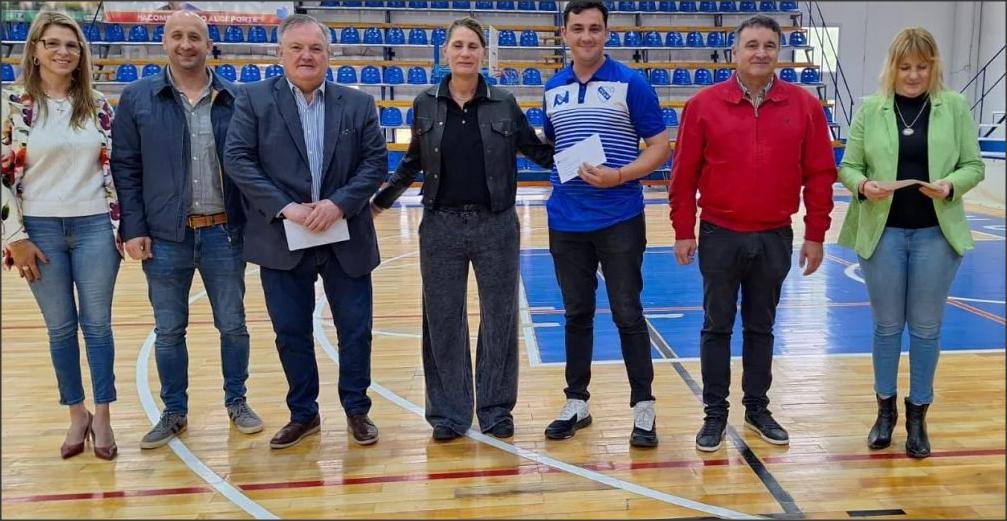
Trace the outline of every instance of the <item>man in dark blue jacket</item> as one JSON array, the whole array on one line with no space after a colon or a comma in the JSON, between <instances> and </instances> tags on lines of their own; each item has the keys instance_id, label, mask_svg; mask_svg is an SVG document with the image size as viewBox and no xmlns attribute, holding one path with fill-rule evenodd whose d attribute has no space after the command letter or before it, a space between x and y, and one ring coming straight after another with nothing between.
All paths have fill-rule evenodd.
<instances>
[{"instance_id":1,"label":"man in dark blue jacket","mask_svg":"<svg viewBox=\"0 0 1007 521\"><path fill-rule=\"evenodd\" d=\"M241 433L256 433L263 429L262 421L246 403L246 381L248 377L249 341L243 304L245 263L242 257L242 231L245 221L239 191L224 174L223 150L238 88L208 69L206 60L212 46L205 21L189 11L173 13L166 22L163 40L169 63L164 72L130 84L123 92L114 118L111 166L121 203L121 229L127 253L134 259L143 261L156 327L155 354L164 409L160 420L141 442L142 449L163 446L187 427L188 359L185 334L188 321L188 297L195 269L200 272L220 336L225 406L232 422Z\"/></svg>"}]
</instances>

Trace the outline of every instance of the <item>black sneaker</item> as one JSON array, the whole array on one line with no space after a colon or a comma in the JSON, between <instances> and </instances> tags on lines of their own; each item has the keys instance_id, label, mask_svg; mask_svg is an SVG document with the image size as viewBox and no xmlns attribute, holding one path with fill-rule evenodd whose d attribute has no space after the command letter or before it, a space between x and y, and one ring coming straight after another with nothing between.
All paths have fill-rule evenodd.
<instances>
[{"instance_id":1,"label":"black sneaker","mask_svg":"<svg viewBox=\"0 0 1007 521\"><path fill-rule=\"evenodd\" d=\"M433 430L432 436L435 441L450 441L462 436L447 425L436 425Z\"/></svg>"},{"instance_id":2,"label":"black sneaker","mask_svg":"<svg viewBox=\"0 0 1007 521\"><path fill-rule=\"evenodd\" d=\"M719 450L723 445L724 436L726 432L727 422L727 418L711 417L706 417L704 421L703 425L696 437L696 448L701 451L708 452L713 452Z\"/></svg>"},{"instance_id":3,"label":"black sneaker","mask_svg":"<svg viewBox=\"0 0 1007 521\"><path fill-rule=\"evenodd\" d=\"M550 439L557 440L567 439L573 437L576 431L588 426L593 422L589 412L586 401L574 399L568 399L559 414L557 419L550 423L545 432L545 436Z\"/></svg>"},{"instance_id":4,"label":"black sneaker","mask_svg":"<svg viewBox=\"0 0 1007 521\"><path fill-rule=\"evenodd\" d=\"M511 438L514 434L514 427L513 420L507 418L497 423L493 427L483 432L498 438Z\"/></svg>"},{"instance_id":5,"label":"black sneaker","mask_svg":"<svg viewBox=\"0 0 1007 521\"><path fill-rule=\"evenodd\" d=\"M778 445L789 445L789 437L787 431L775 421L771 414L766 408L756 412L746 412L745 417L745 426L759 433L760 437L765 441L771 444Z\"/></svg>"}]
</instances>

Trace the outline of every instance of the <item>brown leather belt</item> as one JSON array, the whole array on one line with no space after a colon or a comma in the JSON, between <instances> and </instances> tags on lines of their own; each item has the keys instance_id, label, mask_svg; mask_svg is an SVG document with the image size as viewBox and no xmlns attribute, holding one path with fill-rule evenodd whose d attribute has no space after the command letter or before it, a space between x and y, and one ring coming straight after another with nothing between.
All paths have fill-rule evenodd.
<instances>
[{"instance_id":1,"label":"brown leather belt","mask_svg":"<svg viewBox=\"0 0 1007 521\"><path fill-rule=\"evenodd\" d=\"M227 221L226 213L222 212L220 213L205 215L189 215L186 222L188 227L194 229L203 228L226 223Z\"/></svg>"}]
</instances>

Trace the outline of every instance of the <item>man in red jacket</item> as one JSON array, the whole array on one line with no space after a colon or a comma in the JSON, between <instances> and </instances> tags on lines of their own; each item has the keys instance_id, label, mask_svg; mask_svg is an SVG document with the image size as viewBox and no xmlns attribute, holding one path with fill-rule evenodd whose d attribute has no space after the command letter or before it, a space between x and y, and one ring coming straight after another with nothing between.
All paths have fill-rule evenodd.
<instances>
[{"instance_id":1,"label":"man in red jacket","mask_svg":"<svg viewBox=\"0 0 1007 521\"><path fill-rule=\"evenodd\" d=\"M695 193L700 192L699 264L704 286L704 322L701 334L701 359L705 421L695 440L698 450L714 451L722 447L727 424L731 358L730 345L740 286L743 329L743 400L746 426L757 431L763 440L776 445L789 444L788 434L771 416L767 394L772 380L773 324L783 282L791 267L793 235L790 218L798 211L802 187L806 212L804 241L798 261L807 276L817 270L823 258L823 243L833 205L831 188L837 173L824 111L818 99L804 89L775 78L782 32L776 21L760 14L741 23L736 30L733 51L736 73L730 80L700 90L686 105L678 135L669 194L672 221L676 236L675 253L679 264L689 264L698 250L695 232L697 201Z\"/></svg>"}]
</instances>

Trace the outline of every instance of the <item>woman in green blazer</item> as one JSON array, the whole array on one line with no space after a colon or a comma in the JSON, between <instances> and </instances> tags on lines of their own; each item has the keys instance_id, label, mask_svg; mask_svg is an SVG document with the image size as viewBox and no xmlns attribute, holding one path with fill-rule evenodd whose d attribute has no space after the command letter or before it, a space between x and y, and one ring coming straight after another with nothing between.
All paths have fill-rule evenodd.
<instances>
[{"instance_id":1,"label":"woman in green blazer","mask_svg":"<svg viewBox=\"0 0 1007 521\"><path fill-rule=\"evenodd\" d=\"M945 301L964 252L974 246L961 197L984 178L984 166L979 153L976 127L964 97L943 87L941 59L933 36L923 28L907 28L898 33L890 46L879 93L865 98L852 123L838 178L853 194L838 242L857 251L872 307L874 325L873 360L878 416L867 438L870 449L888 447L897 418L896 394L902 332L909 325L910 390L906 399L907 455L921 459L931 454L924 416L933 398L933 382L940 349L939 339ZM921 183L898 188L891 185L898 180Z\"/></svg>"}]
</instances>

